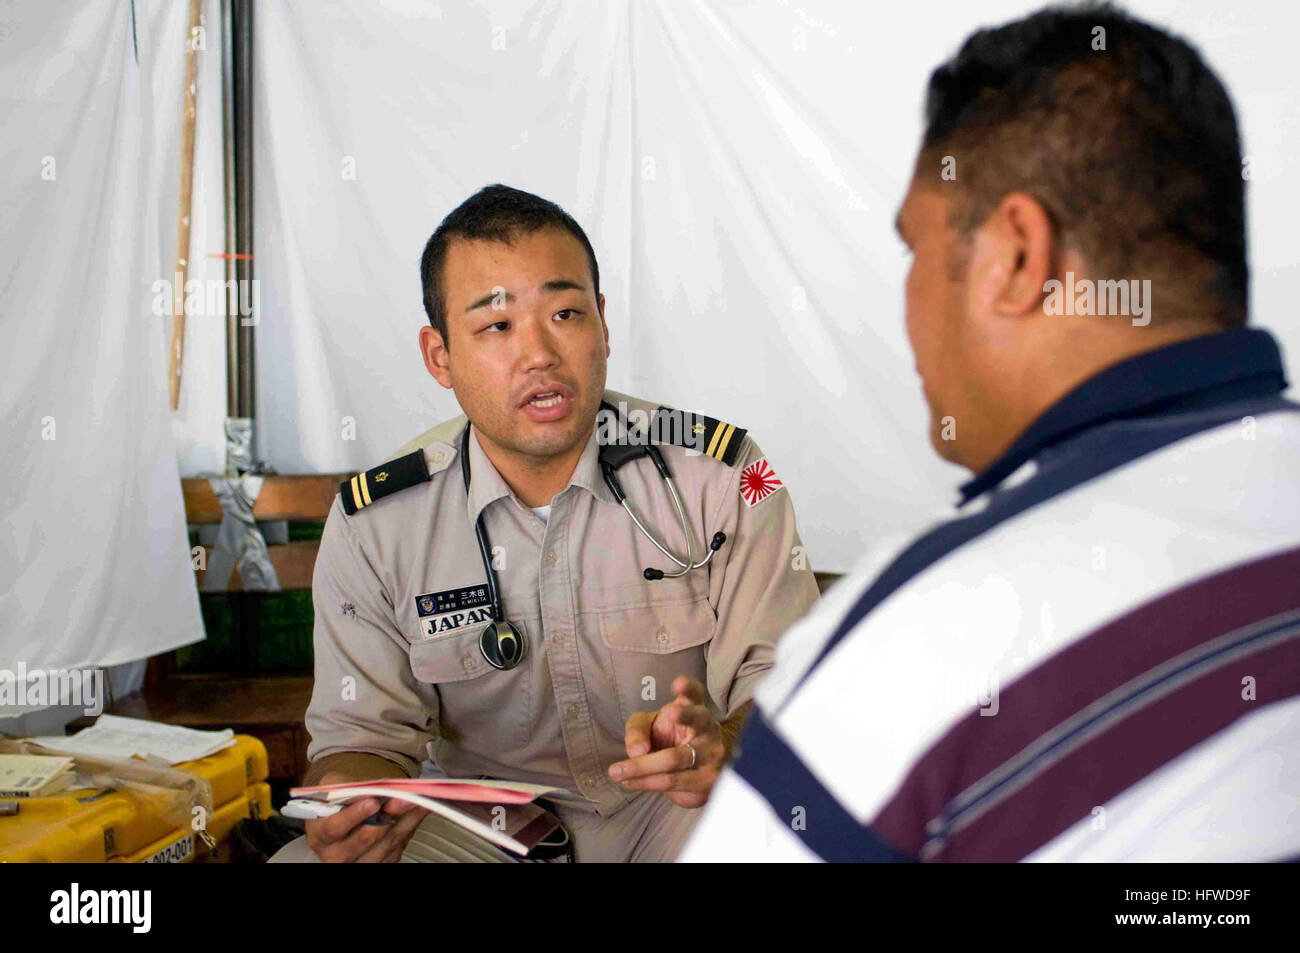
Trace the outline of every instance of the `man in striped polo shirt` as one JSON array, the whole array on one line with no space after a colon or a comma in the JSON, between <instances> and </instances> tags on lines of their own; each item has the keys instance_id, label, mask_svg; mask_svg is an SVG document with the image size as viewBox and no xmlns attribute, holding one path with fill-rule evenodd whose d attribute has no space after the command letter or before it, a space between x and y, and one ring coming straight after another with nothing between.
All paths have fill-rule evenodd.
<instances>
[{"instance_id":1,"label":"man in striped polo shirt","mask_svg":"<svg viewBox=\"0 0 1300 953\"><path fill-rule=\"evenodd\" d=\"M1286 400L1282 356L1269 333L1245 327L1248 292L1240 145L1233 108L1222 84L1187 43L1112 9L1054 10L974 35L929 80L925 136L897 226L915 256L906 286L907 327L929 407L934 448L972 472L953 517L886 558L866 560L782 639L733 763L681 858L687 860L1273 860L1300 857L1300 407Z\"/></svg>"}]
</instances>

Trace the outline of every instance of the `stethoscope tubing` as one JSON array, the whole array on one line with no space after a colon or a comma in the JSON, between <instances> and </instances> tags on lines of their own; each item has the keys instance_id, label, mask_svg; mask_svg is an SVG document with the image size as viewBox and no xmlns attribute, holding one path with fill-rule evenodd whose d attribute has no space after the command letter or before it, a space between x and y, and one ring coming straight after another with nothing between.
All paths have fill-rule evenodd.
<instances>
[{"instance_id":1,"label":"stethoscope tubing","mask_svg":"<svg viewBox=\"0 0 1300 953\"><path fill-rule=\"evenodd\" d=\"M673 572L646 568L644 575L648 579L677 578L708 564L725 538L723 534L716 534L713 546L707 546L704 558L697 563L694 559L694 542L681 497L671 473L657 448L651 444L646 449L666 485L678 516L687 547L686 561L679 559L645 526L627 501L613 466L602 465L602 473L613 494L641 534L679 569ZM480 511L475 522L475 533L486 575L493 620L498 623L506 622L495 571L492 566L492 556L484 521L484 514ZM471 469L469 459L470 424L467 423L461 438L461 470L467 496L470 488Z\"/></svg>"},{"instance_id":2,"label":"stethoscope tubing","mask_svg":"<svg viewBox=\"0 0 1300 953\"><path fill-rule=\"evenodd\" d=\"M505 621L495 572L492 566L492 558L482 512L480 512L475 523L476 537L486 574L492 613L494 621L499 622ZM468 496L470 482L469 441L469 425L467 424L461 440L461 467L464 485Z\"/></svg>"},{"instance_id":3,"label":"stethoscope tubing","mask_svg":"<svg viewBox=\"0 0 1300 953\"><path fill-rule=\"evenodd\" d=\"M671 473L657 448L650 444L646 451L665 482L677 513L686 541L687 550L685 563L679 559L648 530L629 505L615 472L616 466L602 462L601 467L604 478L614 496L639 530L663 555L680 568L674 572L646 568L643 574L647 580L681 577L692 570L706 566L726 538L724 533L717 533L704 558L698 564L694 560L694 544L684 506ZM493 622L484 627L480 635L480 650L489 664L498 669L512 669L522 661L525 651L525 640L522 632L505 618L483 512L479 512L475 521L475 533L486 577ZM468 498L471 483L470 448L470 424L466 423L460 442L461 470L465 489ZM505 650L508 644L510 648L508 656Z\"/></svg>"},{"instance_id":4,"label":"stethoscope tubing","mask_svg":"<svg viewBox=\"0 0 1300 953\"><path fill-rule=\"evenodd\" d=\"M693 540L680 496L676 487L674 479L668 474L664 479L677 512L687 546L686 562L684 562L667 549L644 525L624 498L620 500L622 506L644 537L648 540L667 558L680 568L677 572L663 572L663 578L676 578L684 575L690 571L707 565L711 560L715 551L710 549L702 561L695 563Z\"/></svg>"}]
</instances>

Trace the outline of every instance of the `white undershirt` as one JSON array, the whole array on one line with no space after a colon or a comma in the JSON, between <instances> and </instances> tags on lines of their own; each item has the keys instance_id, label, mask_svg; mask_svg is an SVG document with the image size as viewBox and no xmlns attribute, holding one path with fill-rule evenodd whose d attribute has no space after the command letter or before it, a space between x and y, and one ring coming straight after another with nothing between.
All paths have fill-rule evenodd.
<instances>
[{"instance_id":1,"label":"white undershirt","mask_svg":"<svg viewBox=\"0 0 1300 953\"><path fill-rule=\"evenodd\" d=\"M544 505L546 506L532 507L533 512L537 514L545 523L548 519L551 511L551 505Z\"/></svg>"}]
</instances>

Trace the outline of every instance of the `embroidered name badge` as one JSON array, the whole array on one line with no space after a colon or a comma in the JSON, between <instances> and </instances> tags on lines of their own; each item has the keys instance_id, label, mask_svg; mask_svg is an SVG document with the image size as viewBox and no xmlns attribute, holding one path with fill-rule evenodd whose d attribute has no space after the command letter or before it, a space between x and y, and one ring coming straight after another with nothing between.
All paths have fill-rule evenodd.
<instances>
[{"instance_id":1,"label":"embroidered name badge","mask_svg":"<svg viewBox=\"0 0 1300 953\"><path fill-rule=\"evenodd\" d=\"M760 459L749 465L742 471L739 483L739 491L748 507L752 507L783 487L783 483L776 475L765 459Z\"/></svg>"},{"instance_id":2,"label":"embroidered name badge","mask_svg":"<svg viewBox=\"0 0 1300 953\"><path fill-rule=\"evenodd\" d=\"M415 598L417 612L420 619L423 638L432 639L468 625L490 622L492 618L489 593L486 584L420 595Z\"/></svg>"}]
</instances>

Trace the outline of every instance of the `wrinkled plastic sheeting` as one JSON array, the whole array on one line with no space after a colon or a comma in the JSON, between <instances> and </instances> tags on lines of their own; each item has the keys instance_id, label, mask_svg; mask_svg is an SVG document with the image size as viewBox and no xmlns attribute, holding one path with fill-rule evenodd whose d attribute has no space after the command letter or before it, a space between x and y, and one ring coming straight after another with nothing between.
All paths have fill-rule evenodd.
<instances>
[{"instance_id":1,"label":"wrinkled plastic sheeting","mask_svg":"<svg viewBox=\"0 0 1300 953\"><path fill-rule=\"evenodd\" d=\"M266 540L255 518L253 510L263 483L261 472L265 467L252 458L253 421L249 418L229 418L225 419L227 472L225 476L208 478L209 484L218 498L222 511L222 518L202 586L203 591L221 592L227 589L232 571L237 571L243 591L279 591L280 585L269 552Z\"/></svg>"},{"instance_id":2,"label":"wrinkled plastic sheeting","mask_svg":"<svg viewBox=\"0 0 1300 953\"><path fill-rule=\"evenodd\" d=\"M77 795L82 798L90 798L111 790L121 791L137 802L141 810L156 814L178 829L190 830L196 817L211 818L214 810L214 798L211 782L197 773L169 766L156 765L142 760L123 761L90 757L79 753L63 752L24 740L0 739L0 753L72 757L77 775L76 789L86 788Z\"/></svg>"},{"instance_id":3,"label":"wrinkled plastic sheeting","mask_svg":"<svg viewBox=\"0 0 1300 953\"><path fill-rule=\"evenodd\" d=\"M277 574L270 559L267 543L256 522L253 509L263 483L262 477L250 474L239 477L211 477L208 481L220 503L223 514L202 586L203 591L226 591L232 571L237 571L243 591L278 591L280 587Z\"/></svg>"}]
</instances>

